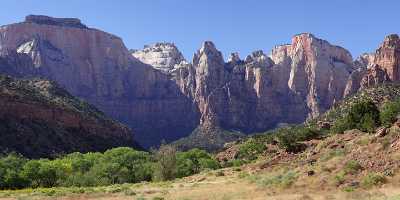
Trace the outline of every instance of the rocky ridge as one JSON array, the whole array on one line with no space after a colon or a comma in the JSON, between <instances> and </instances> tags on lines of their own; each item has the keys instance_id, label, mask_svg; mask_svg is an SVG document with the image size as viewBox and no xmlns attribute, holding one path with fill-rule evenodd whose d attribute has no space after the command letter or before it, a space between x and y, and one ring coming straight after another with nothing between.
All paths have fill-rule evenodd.
<instances>
[{"instance_id":1,"label":"rocky ridge","mask_svg":"<svg viewBox=\"0 0 400 200\"><path fill-rule=\"evenodd\" d=\"M15 151L29 157L51 157L61 153L99 151L103 151L109 148L120 146L136 146L133 140L133 136L131 130L125 126L108 118L101 112L94 107L72 96L66 91L54 83L46 80L38 79L16 79L1 75L0 80L0 151Z\"/></svg>"}]
</instances>

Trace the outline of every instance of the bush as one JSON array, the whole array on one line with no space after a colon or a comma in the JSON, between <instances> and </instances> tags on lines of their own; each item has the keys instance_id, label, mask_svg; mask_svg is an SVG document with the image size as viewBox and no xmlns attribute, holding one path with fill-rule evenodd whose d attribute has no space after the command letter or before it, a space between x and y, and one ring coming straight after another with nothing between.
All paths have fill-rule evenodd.
<instances>
[{"instance_id":1,"label":"bush","mask_svg":"<svg viewBox=\"0 0 400 200\"><path fill-rule=\"evenodd\" d=\"M345 117L337 120L332 128L332 132L337 133L341 133L346 130L353 129L358 129L365 132L373 132L376 127L380 125L380 114L378 109L375 104L371 101L363 101L353 105Z\"/></svg>"},{"instance_id":2,"label":"bush","mask_svg":"<svg viewBox=\"0 0 400 200\"><path fill-rule=\"evenodd\" d=\"M301 150L301 145L297 139L298 139L295 134L296 133L291 130L293 129L287 128L281 128L283 129L279 129L276 134L276 137L278 141L278 145L282 148L289 152L297 152Z\"/></svg>"},{"instance_id":3,"label":"bush","mask_svg":"<svg viewBox=\"0 0 400 200\"><path fill-rule=\"evenodd\" d=\"M10 154L1 158L0 159L0 188L3 189L9 188L12 189L16 189L26 187L29 185L29 181L21 175L21 172L23 167L27 161L27 159L23 158L21 155L13 153Z\"/></svg>"},{"instance_id":4,"label":"bush","mask_svg":"<svg viewBox=\"0 0 400 200\"><path fill-rule=\"evenodd\" d=\"M186 152L179 152L177 155L177 177L181 177L188 176L201 172L202 170L209 169L217 169L220 167L218 162L209 154L206 151L198 149L193 149Z\"/></svg>"},{"instance_id":5,"label":"bush","mask_svg":"<svg viewBox=\"0 0 400 200\"><path fill-rule=\"evenodd\" d=\"M398 99L398 100L390 102L385 103L382 107L380 114L380 118L382 125L388 127L394 123L397 117L400 113L400 99Z\"/></svg>"},{"instance_id":6,"label":"bush","mask_svg":"<svg viewBox=\"0 0 400 200\"><path fill-rule=\"evenodd\" d=\"M250 161L253 160L257 159L258 155L264 152L266 148L265 144L256 140L252 138L240 145L238 154L238 158L241 159Z\"/></svg>"},{"instance_id":7,"label":"bush","mask_svg":"<svg viewBox=\"0 0 400 200\"><path fill-rule=\"evenodd\" d=\"M379 185L385 183L386 180L385 177L379 174L374 173L370 173L362 179L361 184L363 187L368 188Z\"/></svg>"}]
</instances>

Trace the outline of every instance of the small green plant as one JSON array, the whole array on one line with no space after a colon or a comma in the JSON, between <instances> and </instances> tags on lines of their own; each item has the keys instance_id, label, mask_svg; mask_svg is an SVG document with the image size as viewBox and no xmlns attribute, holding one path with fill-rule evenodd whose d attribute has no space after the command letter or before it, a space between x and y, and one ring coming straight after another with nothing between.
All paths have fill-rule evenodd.
<instances>
[{"instance_id":1,"label":"small green plant","mask_svg":"<svg viewBox=\"0 0 400 200\"><path fill-rule=\"evenodd\" d=\"M347 162L346 163L344 167L343 170L346 174L356 174L360 169L361 171L362 167L358 162L354 160L351 160Z\"/></svg>"},{"instance_id":2,"label":"small green plant","mask_svg":"<svg viewBox=\"0 0 400 200\"><path fill-rule=\"evenodd\" d=\"M343 171L341 171L334 176L334 181L337 186L338 186L344 183L346 179L345 180L346 173Z\"/></svg>"},{"instance_id":3,"label":"small green plant","mask_svg":"<svg viewBox=\"0 0 400 200\"><path fill-rule=\"evenodd\" d=\"M345 150L343 149L335 149L331 150L324 154L320 157L320 160L323 162L327 161L335 157L341 157L345 155Z\"/></svg>"},{"instance_id":4,"label":"small green plant","mask_svg":"<svg viewBox=\"0 0 400 200\"><path fill-rule=\"evenodd\" d=\"M368 188L379 185L385 183L386 180L385 177L379 174L375 173L369 173L369 174L362 178L361 185L366 188Z\"/></svg>"}]
</instances>

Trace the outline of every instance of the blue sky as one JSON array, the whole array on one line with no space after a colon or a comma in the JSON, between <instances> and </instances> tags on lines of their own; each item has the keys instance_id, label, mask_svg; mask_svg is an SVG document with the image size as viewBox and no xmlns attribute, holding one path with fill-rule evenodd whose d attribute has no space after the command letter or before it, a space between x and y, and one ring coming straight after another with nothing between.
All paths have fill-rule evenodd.
<instances>
[{"instance_id":1,"label":"blue sky","mask_svg":"<svg viewBox=\"0 0 400 200\"><path fill-rule=\"evenodd\" d=\"M261 49L268 53L276 45L289 43L293 35L302 32L310 32L320 38L325 39L334 44L342 46L349 50L354 57L364 52L373 52L388 33L400 33L400 0L278 0L274 1L264 0L136 0L28 0L5 0L1 2L0 24L7 24L22 21L27 14L40 14L61 17L77 17L90 27L94 27L112 33L121 37L128 48L140 48L144 45L160 41L174 42L187 58L191 59L193 54L205 40L212 40L223 53L225 57L231 52L239 52L242 58L255 50Z\"/></svg>"}]
</instances>

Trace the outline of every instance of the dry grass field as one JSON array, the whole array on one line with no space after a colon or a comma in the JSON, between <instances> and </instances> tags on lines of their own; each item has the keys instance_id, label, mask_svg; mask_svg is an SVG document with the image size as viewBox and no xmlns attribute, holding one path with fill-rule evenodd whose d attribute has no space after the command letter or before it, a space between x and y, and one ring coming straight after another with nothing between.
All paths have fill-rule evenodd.
<instances>
[{"instance_id":1,"label":"dry grass field","mask_svg":"<svg viewBox=\"0 0 400 200\"><path fill-rule=\"evenodd\" d=\"M303 183L307 182L311 183L314 180L298 180L290 186L269 186L260 184L251 180L251 175L245 176L240 172L230 169L226 169L223 171L216 171L208 172L171 182L153 183L130 184L91 188L59 188L30 190L8 191L2 191L0 194L2 200L51 200L55 199L66 200L336 200L348 199L353 200L400 200L400 187L394 183L390 183L374 188L366 190L360 189L349 191L342 190L334 187L328 188L308 187ZM398 178L394 176L393 181L400 183Z\"/></svg>"}]
</instances>

